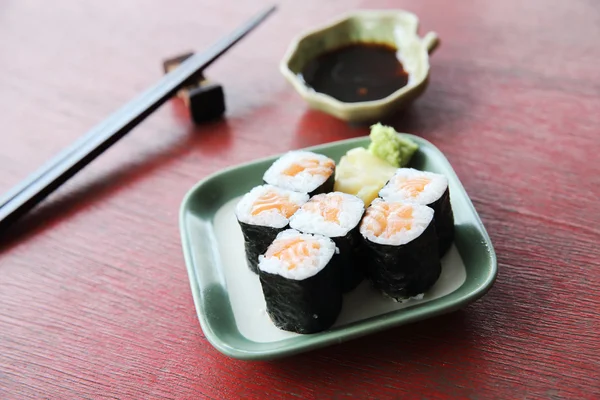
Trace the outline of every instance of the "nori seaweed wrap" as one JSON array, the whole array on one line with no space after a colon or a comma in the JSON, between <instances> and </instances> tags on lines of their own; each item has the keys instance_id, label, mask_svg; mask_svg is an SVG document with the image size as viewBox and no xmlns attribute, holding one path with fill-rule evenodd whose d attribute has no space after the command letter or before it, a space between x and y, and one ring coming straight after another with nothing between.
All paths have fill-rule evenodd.
<instances>
[{"instance_id":1,"label":"nori seaweed wrap","mask_svg":"<svg viewBox=\"0 0 600 400\"><path fill-rule=\"evenodd\" d=\"M266 226L253 225L242 222L238 220L241 228L244 239L245 251L248 266L252 272L258 273L258 259L260 255L264 254L269 246L280 232L286 229L286 225L282 228L274 228Z\"/></svg>"},{"instance_id":2,"label":"nori seaweed wrap","mask_svg":"<svg viewBox=\"0 0 600 400\"><path fill-rule=\"evenodd\" d=\"M454 218L450 200L450 195L448 181L444 175L408 168L400 168L379 193L380 197L387 201L397 201L429 206L434 210L434 222L438 239L438 248L440 257L444 255L449 249L454 239Z\"/></svg>"},{"instance_id":3,"label":"nori seaweed wrap","mask_svg":"<svg viewBox=\"0 0 600 400\"><path fill-rule=\"evenodd\" d=\"M335 322L341 310L343 298L342 294L339 258L334 241L321 235L304 234L290 228L279 234L264 255L259 258L259 275L268 313L272 321L279 329L304 334L316 333L330 328Z\"/></svg>"},{"instance_id":4,"label":"nori seaweed wrap","mask_svg":"<svg viewBox=\"0 0 600 400\"><path fill-rule=\"evenodd\" d=\"M441 274L441 264L438 252L438 240L433 219L434 211L426 206L394 202L387 202L377 198L367 210L361 225L361 233L364 239L364 249L368 275L374 287L388 296L400 301L423 294L433 286Z\"/></svg>"},{"instance_id":5,"label":"nori seaweed wrap","mask_svg":"<svg viewBox=\"0 0 600 400\"><path fill-rule=\"evenodd\" d=\"M434 211L434 222L438 239L439 256L443 256L449 249L454 241L454 218L450 200L449 188L447 186L446 189L440 198L427 206L431 207Z\"/></svg>"},{"instance_id":6,"label":"nori seaweed wrap","mask_svg":"<svg viewBox=\"0 0 600 400\"><path fill-rule=\"evenodd\" d=\"M354 229L349 232L344 236L331 238L339 249L340 257L342 288L343 293L347 293L353 290L364 280L365 274L365 266L361 261L360 257L362 240L360 236L358 224Z\"/></svg>"},{"instance_id":7,"label":"nori seaweed wrap","mask_svg":"<svg viewBox=\"0 0 600 400\"><path fill-rule=\"evenodd\" d=\"M242 231L248 265L253 272L258 273L257 267L259 256L264 253L279 233L286 229L289 223L289 218L309 199L307 194L294 192L269 185L263 185L254 188L242 198L236 207L236 215Z\"/></svg>"}]
</instances>

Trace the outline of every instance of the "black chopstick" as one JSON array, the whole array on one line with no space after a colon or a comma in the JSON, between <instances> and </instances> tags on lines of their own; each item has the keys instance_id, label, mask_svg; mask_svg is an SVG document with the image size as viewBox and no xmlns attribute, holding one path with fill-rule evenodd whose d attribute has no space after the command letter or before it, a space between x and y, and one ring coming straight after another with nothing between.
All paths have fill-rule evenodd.
<instances>
[{"instance_id":1,"label":"black chopstick","mask_svg":"<svg viewBox=\"0 0 600 400\"><path fill-rule=\"evenodd\" d=\"M208 66L256 27L277 9L275 5L261 12L202 53L193 55L172 71L167 74L157 83L93 128L69 147L52 159L33 174L4 195L0 201L0 231L5 229L31 209L56 189L125 135L177 92L193 76Z\"/></svg>"}]
</instances>

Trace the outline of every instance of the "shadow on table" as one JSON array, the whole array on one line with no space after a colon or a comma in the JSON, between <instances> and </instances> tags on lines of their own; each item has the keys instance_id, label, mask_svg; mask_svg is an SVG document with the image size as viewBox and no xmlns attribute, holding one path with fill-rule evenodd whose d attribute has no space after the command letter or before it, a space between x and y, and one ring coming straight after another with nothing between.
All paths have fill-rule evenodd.
<instances>
[{"instance_id":1,"label":"shadow on table","mask_svg":"<svg viewBox=\"0 0 600 400\"><path fill-rule=\"evenodd\" d=\"M265 369L270 369L273 374L294 374L296 380L309 382L322 379L325 372L329 380L352 384L346 375L352 374L354 369L380 368L383 364L399 371L418 364L420 369L449 360L444 358L459 351L462 358L468 358L473 341L468 311L460 310L455 312L435 318L399 327L326 348L283 359L262 363Z\"/></svg>"},{"instance_id":2,"label":"shadow on table","mask_svg":"<svg viewBox=\"0 0 600 400\"><path fill-rule=\"evenodd\" d=\"M339 140L349 139L369 135L369 127L376 122L380 122L385 125L393 126L398 132L411 133L426 139L431 136L444 124L448 124L450 118L456 119L460 116L452 116L445 112L438 112L439 110L431 109L429 104L420 105L414 104L381 121L377 121L365 123L347 123L321 111L308 109L299 120L295 131L293 143L295 148L302 148Z\"/></svg>"},{"instance_id":3,"label":"shadow on table","mask_svg":"<svg viewBox=\"0 0 600 400\"><path fill-rule=\"evenodd\" d=\"M187 132L165 144L164 142L156 146L158 150L149 150L138 156L132 161L124 161L115 166L114 169L68 191L62 188L41 203L4 232L0 233L0 253L7 251L18 242L29 238L45 230L50 229L61 221L82 211L94 203L98 202L116 193L127 185L145 177L186 154L198 150L201 146L208 147L201 150L214 153L226 149L231 141L231 128L225 119L205 124L201 127L191 126ZM84 168L73 180L86 173ZM219 136L218 140L214 140L214 136Z\"/></svg>"},{"instance_id":4,"label":"shadow on table","mask_svg":"<svg viewBox=\"0 0 600 400\"><path fill-rule=\"evenodd\" d=\"M368 126L351 125L330 115L317 110L307 109L299 119L293 135L293 147L298 149L330 142L363 136L368 134Z\"/></svg>"}]
</instances>

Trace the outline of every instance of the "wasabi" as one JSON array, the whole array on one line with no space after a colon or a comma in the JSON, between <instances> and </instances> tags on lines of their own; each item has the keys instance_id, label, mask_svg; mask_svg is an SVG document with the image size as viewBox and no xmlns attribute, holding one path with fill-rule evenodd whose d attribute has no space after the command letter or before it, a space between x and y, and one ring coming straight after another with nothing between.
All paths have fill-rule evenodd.
<instances>
[{"instance_id":1,"label":"wasabi","mask_svg":"<svg viewBox=\"0 0 600 400\"><path fill-rule=\"evenodd\" d=\"M396 167L404 167L409 164L412 157L418 148L418 145L410 139L399 136L393 127L385 126L380 123L371 126L371 134L370 132L371 143L368 149L370 153Z\"/></svg>"}]
</instances>

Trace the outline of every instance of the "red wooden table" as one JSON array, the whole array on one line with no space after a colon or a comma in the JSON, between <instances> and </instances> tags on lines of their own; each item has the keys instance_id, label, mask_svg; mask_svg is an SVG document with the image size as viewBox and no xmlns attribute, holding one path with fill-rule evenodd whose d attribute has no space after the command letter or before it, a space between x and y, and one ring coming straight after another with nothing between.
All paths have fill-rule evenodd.
<instances>
[{"instance_id":1,"label":"red wooden table","mask_svg":"<svg viewBox=\"0 0 600 400\"><path fill-rule=\"evenodd\" d=\"M280 11L210 68L208 76L225 84L228 109L226 120L194 128L180 104L169 102L122 141L57 192L4 238L0 250L0 398L315 398L599 398L600 394L600 51L600 8L594 0L476 1L280 1ZM488 295L462 311L276 362L243 362L220 355L205 339L195 313L179 240L178 208L184 194L196 181L224 167L291 149L367 134L366 128L353 127L309 109L278 73L279 61L292 37L301 31L357 7L364 8L405 8L422 17L422 32L437 30L443 42L432 58L432 80L423 98L391 121L398 130L417 134L433 142L446 154L469 193L493 241L499 260L499 278ZM0 191L8 190L50 157L161 76L161 59L192 49L201 50L245 20L267 2L201 1L52 2L7 0L0 3Z\"/></svg>"}]
</instances>

